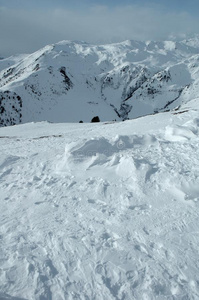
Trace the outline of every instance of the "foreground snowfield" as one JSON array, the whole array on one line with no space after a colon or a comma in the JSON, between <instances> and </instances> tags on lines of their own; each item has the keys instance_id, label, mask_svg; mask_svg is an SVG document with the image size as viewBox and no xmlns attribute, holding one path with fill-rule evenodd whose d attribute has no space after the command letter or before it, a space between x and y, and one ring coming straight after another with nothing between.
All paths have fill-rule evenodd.
<instances>
[{"instance_id":1,"label":"foreground snowfield","mask_svg":"<svg viewBox=\"0 0 199 300\"><path fill-rule=\"evenodd\" d=\"M159 114L119 123L79 124L67 124L33 123L0 129L0 253L0 299L21 300L52 300L79 299L83 300L184 299L199 299L199 233L198 229L199 207L199 99L195 99L177 111Z\"/></svg>"}]
</instances>

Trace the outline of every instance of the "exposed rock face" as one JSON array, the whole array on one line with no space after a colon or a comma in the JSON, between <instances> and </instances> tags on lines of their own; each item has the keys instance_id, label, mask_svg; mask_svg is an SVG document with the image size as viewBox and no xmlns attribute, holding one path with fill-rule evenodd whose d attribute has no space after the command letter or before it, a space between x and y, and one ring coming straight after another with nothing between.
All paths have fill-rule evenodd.
<instances>
[{"instance_id":1,"label":"exposed rock face","mask_svg":"<svg viewBox=\"0 0 199 300\"><path fill-rule=\"evenodd\" d=\"M92 123L95 122L100 122L100 120L98 116L94 116L96 117L93 117L91 121Z\"/></svg>"},{"instance_id":2,"label":"exposed rock face","mask_svg":"<svg viewBox=\"0 0 199 300\"><path fill-rule=\"evenodd\" d=\"M21 123L22 115L21 113L22 109L22 100L20 96L15 93L8 91L3 91L5 92L0 92L0 126L6 126L19 124Z\"/></svg>"}]
</instances>

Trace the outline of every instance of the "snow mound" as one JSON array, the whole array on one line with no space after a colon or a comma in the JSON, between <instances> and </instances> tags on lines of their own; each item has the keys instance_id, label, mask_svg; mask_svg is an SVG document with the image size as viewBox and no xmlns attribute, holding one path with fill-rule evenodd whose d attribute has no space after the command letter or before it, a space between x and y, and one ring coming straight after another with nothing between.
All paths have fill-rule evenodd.
<instances>
[{"instance_id":1,"label":"snow mound","mask_svg":"<svg viewBox=\"0 0 199 300\"><path fill-rule=\"evenodd\" d=\"M103 138L92 139L88 141L87 141L81 146L77 149L73 150L72 148L71 150L71 154L76 157L76 156L85 157L90 156L94 156L98 154L102 154L106 156L112 156L113 154L133 148L141 146L146 147L150 144L154 143L157 139L153 136L148 135L140 136L136 135L128 136L122 136L116 135L116 137L110 140L108 140L102 137Z\"/></svg>"},{"instance_id":2,"label":"snow mound","mask_svg":"<svg viewBox=\"0 0 199 300\"><path fill-rule=\"evenodd\" d=\"M147 134L143 136L133 135L127 136L117 135L109 140L103 137L99 138L95 138L87 140L80 144L79 143L66 146L64 155L61 157L60 161L56 166L56 171L62 173L66 172L70 169L72 171L78 163L79 168L81 172L85 172L93 168L101 168L101 172L103 173L103 165L111 167L110 173L111 171L116 175L121 177L123 176L128 177L132 172L136 170L134 159L131 156L127 158L123 157L125 153L129 153L131 149L146 148L153 144L157 142L156 138L152 135ZM90 173L87 174L85 173L85 176L90 176ZM107 177L106 174L102 175L103 177Z\"/></svg>"},{"instance_id":3,"label":"snow mound","mask_svg":"<svg viewBox=\"0 0 199 300\"><path fill-rule=\"evenodd\" d=\"M167 126L165 132L165 138L169 141L184 141L189 140L194 138L198 135L199 127L199 120L197 117L196 119L189 121L182 126L177 125L173 126Z\"/></svg>"}]
</instances>

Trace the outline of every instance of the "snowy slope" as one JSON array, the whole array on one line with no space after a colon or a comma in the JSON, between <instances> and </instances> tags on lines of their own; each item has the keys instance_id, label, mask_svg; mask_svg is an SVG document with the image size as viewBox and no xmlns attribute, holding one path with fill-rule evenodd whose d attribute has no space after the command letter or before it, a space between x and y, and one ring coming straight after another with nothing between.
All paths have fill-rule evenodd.
<instances>
[{"instance_id":1,"label":"snowy slope","mask_svg":"<svg viewBox=\"0 0 199 300\"><path fill-rule=\"evenodd\" d=\"M3 69L7 69L11 66L18 63L22 60L27 56L29 56L25 54L21 54L19 55L14 55L10 57L6 58L1 58L0 56L0 71L5 70Z\"/></svg>"},{"instance_id":2,"label":"snowy slope","mask_svg":"<svg viewBox=\"0 0 199 300\"><path fill-rule=\"evenodd\" d=\"M71 122L90 122L94 116L99 116L101 121L121 120L130 119L149 114L174 108L198 96L199 90L199 37L194 39L177 42L172 41L158 42L147 42L127 41L115 44L96 46L81 42L64 41L56 44L47 46L32 54L12 57L0 61L0 105L8 115L15 113L2 103L2 97L6 98L6 102L10 102L11 108L13 103L7 96L7 91L14 93L22 99L21 117L14 116L15 124L24 123L32 121ZM0 116L2 125L13 125L5 115Z\"/></svg>"},{"instance_id":3,"label":"snowy slope","mask_svg":"<svg viewBox=\"0 0 199 300\"><path fill-rule=\"evenodd\" d=\"M199 238L198 234L199 200L199 97L175 111L156 114L124 122L109 122L94 124L51 124L46 122L36 123L0 128L0 208L0 300L21 300L108 300L199 299Z\"/></svg>"}]
</instances>

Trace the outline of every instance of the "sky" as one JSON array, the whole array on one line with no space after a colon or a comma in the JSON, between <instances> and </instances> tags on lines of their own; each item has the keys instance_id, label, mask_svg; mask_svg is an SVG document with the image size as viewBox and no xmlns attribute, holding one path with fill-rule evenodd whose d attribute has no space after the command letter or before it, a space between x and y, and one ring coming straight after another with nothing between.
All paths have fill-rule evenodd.
<instances>
[{"instance_id":1,"label":"sky","mask_svg":"<svg viewBox=\"0 0 199 300\"><path fill-rule=\"evenodd\" d=\"M25 53L31 53L48 44L52 44L64 40L79 40L94 44L99 44L119 42L129 39L134 40L154 40L183 39L199 33L199 0L154 0L150 1L144 0L70 0L0 0L0 56L6 57L14 54Z\"/></svg>"}]
</instances>

